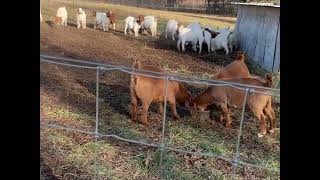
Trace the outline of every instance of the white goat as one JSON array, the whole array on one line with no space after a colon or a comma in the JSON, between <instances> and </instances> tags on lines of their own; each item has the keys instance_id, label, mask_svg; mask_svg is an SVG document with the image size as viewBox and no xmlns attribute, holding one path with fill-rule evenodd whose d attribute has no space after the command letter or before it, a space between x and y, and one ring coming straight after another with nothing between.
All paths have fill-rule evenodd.
<instances>
[{"instance_id":1,"label":"white goat","mask_svg":"<svg viewBox=\"0 0 320 180\"><path fill-rule=\"evenodd\" d=\"M197 50L196 46L198 42L203 42L203 37L202 30L200 29L185 28L182 26L181 25L178 29L179 39L177 43L177 47L179 51L180 49L180 44L182 47L182 51L185 51L185 46L187 42L191 43L192 44L192 48L194 51L198 51ZM199 43L199 53L201 53L202 47L202 43Z\"/></svg>"},{"instance_id":2,"label":"white goat","mask_svg":"<svg viewBox=\"0 0 320 180\"><path fill-rule=\"evenodd\" d=\"M65 6L58 8L57 12L56 17L61 18L61 22L62 20L61 24L65 26L67 26L67 12Z\"/></svg>"},{"instance_id":3,"label":"white goat","mask_svg":"<svg viewBox=\"0 0 320 180\"><path fill-rule=\"evenodd\" d=\"M148 30L148 28L151 32L151 35L154 36L156 36L157 24L157 18L153 16L145 16L144 19L145 20L141 22L141 28L144 30Z\"/></svg>"},{"instance_id":4,"label":"white goat","mask_svg":"<svg viewBox=\"0 0 320 180\"><path fill-rule=\"evenodd\" d=\"M108 18L107 17L106 13L98 12L94 12L93 16L95 17L94 25L94 29L96 29L97 26L101 26L103 30L103 31L107 31L108 29L108 27L110 22Z\"/></svg>"},{"instance_id":5,"label":"white goat","mask_svg":"<svg viewBox=\"0 0 320 180\"><path fill-rule=\"evenodd\" d=\"M82 26L83 29L87 28L86 27L86 16L85 11L81 8L79 8L78 11L77 15L76 13L77 28L80 28Z\"/></svg>"},{"instance_id":6,"label":"white goat","mask_svg":"<svg viewBox=\"0 0 320 180\"><path fill-rule=\"evenodd\" d=\"M171 33L172 37L172 40L175 40L175 36L177 35L177 31L179 26L178 22L175 20L170 20L167 22L166 31L165 37L167 40L168 36L168 33Z\"/></svg>"},{"instance_id":7,"label":"white goat","mask_svg":"<svg viewBox=\"0 0 320 180\"><path fill-rule=\"evenodd\" d=\"M196 50L197 45L199 45L199 55L202 51L202 45L205 40L205 38L206 36L208 40L209 38L209 37L208 33L204 32L202 28L201 29L201 25L197 22L194 22L190 24L185 28L190 28L193 33L194 38L191 38L195 40L193 41L189 41L190 42L192 43L192 47L195 52ZM187 45L188 43L188 41L187 40ZM209 46L210 48L210 45ZM209 53L209 50L208 51Z\"/></svg>"},{"instance_id":8,"label":"white goat","mask_svg":"<svg viewBox=\"0 0 320 180\"><path fill-rule=\"evenodd\" d=\"M229 33L228 40L228 47L231 53L232 53L234 48L236 48L236 32L235 34L234 29L230 29L230 27L229 27L227 28L226 28L218 30L218 32L223 33Z\"/></svg>"},{"instance_id":9,"label":"white goat","mask_svg":"<svg viewBox=\"0 0 320 180\"><path fill-rule=\"evenodd\" d=\"M135 31L134 32L134 35L137 36L138 36L138 32L141 27L138 23L137 24L136 18L132 17L133 16L129 16L125 19L125 23L124 34L127 35L127 30L129 29L130 31L129 32L131 35L131 30Z\"/></svg>"},{"instance_id":10,"label":"white goat","mask_svg":"<svg viewBox=\"0 0 320 180\"><path fill-rule=\"evenodd\" d=\"M222 32L215 37L216 38L211 39L211 51L213 52L217 50L224 49L226 51L226 55L230 54L229 53L228 42L228 37L230 33L230 31L222 31Z\"/></svg>"}]
</instances>

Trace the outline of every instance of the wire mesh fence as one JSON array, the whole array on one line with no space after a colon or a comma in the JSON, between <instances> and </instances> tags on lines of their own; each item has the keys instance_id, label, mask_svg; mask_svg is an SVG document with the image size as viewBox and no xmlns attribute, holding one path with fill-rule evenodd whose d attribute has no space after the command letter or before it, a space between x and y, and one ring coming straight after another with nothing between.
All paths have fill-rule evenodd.
<instances>
[{"instance_id":1,"label":"wire mesh fence","mask_svg":"<svg viewBox=\"0 0 320 180\"><path fill-rule=\"evenodd\" d=\"M46 120L45 122L41 122L41 127L45 127L54 129L58 129L73 132L87 134L94 137L96 145L99 139L110 138L129 143L139 145L151 147L159 149L160 153L160 157L159 170L162 178L165 178L166 174L166 168L164 162L166 155L169 151L204 157L214 157L231 163L232 169L231 179L237 178L236 177L238 165L260 169L277 173L279 173L279 169L271 168L245 162L241 160L241 140L243 124L245 117L245 109L247 100L247 96L251 93L258 93L268 95L275 97L280 97L280 90L271 88L234 83L225 81L201 79L201 78L183 76L176 74L170 74L130 68L108 64L97 63L80 60L56 57L44 55L40 55L40 62L45 63L54 64L74 68L87 69L95 71L95 118L94 122L95 128L85 130L77 128L61 125L55 122L49 124L50 120ZM169 143L165 140L167 135L166 131L170 128L167 121L167 87L169 81L187 82L188 83L205 85L210 86L227 86L238 89L245 92L245 94L241 114L239 129L235 146L235 155L232 157L226 157L218 153L208 152L197 152L191 151L182 147L175 147L175 143ZM164 109L162 120L161 137L159 141L155 142L143 138L139 139L123 137L112 130L117 125L111 125L112 121L107 124L110 126L108 131L104 130L106 127L100 128L99 125L101 120L99 117L100 109L99 105L100 89L105 87L100 87L101 80L100 78L104 72L107 74L115 71L119 71L131 75L133 74L143 76L161 79L165 80ZM102 179L99 169L98 147L95 146L94 154L95 154L93 169L94 167L94 179Z\"/></svg>"}]
</instances>

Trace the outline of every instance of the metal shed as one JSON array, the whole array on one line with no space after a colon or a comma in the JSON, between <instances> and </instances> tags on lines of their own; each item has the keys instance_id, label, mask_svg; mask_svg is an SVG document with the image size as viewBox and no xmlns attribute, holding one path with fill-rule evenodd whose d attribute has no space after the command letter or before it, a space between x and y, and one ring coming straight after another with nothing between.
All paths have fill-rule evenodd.
<instances>
[{"instance_id":1,"label":"metal shed","mask_svg":"<svg viewBox=\"0 0 320 180\"><path fill-rule=\"evenodd\" d=\"M236 28L237 40L238 46L253 60L259 64L265 69L272 72L276 73L280 71L280 6L272 3L231 3L239 6L238 7Z\"/></svg>"}]
</instances>

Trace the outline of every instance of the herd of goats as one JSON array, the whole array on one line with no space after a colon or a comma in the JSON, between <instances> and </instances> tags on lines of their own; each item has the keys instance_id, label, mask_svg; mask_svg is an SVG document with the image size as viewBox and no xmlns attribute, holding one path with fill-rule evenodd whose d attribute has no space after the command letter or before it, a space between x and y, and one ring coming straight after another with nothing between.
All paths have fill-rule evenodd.
<instances>
[{"instance_id":1,"label":"herd of goats","mask_svg":"<svg viewBox=\"0 0 320 180\"><path fill-rule=\"evenodd\" d=\"M170 106L173 119L180 119L176 109L177 104L190 109L191 116L195 116L198 112L202 112L208 110L212 111L212 106L217 107L220 112L219 120L222 124L225 121L225 127L230 128L232 122L230 108L242 108L245 97L245 91L229 86L210 86L204 91L197 95L192 95L184 85L180 82L168 80L166 90L167 97L164 97L166 80L139 75L132 74L130 83L131 105L131 119L134 123L138 121L138 113L137 108L138 104L138 100L141 100L143 108L140 121L143 125L148 125L148 110L151 103L159 103L159 113L163 115L163 104L166 99ZM197 51L197 44L199 47L199 53L201 53L202 45L201 41L208 45L208 52L223 49L228 53L235 47L235 34L231 29L214 30L208 27L202 28L199 23L192 23L185 27L181 25L175 20L169 20L167 24L165 36L171 35L173 41L178 37L177 47L179 51L182 45L182 51L185 51L185 44L190 43L194 51ZM254 86L272 87L272 76L268 74L265 78L251 76L245 61L244 52L238 51L235 54L235 60L215 75L215 79ZM257 137L262 137L268 133L273 133L276 127L275 122L275 113L272 107L272 96L261 93L248 93L246 104L259 121L260 125L260 131ZM125 19L125 27L124 32L127 36L127 30L133 31L136 37L140 30L145 31L150 30L152 36L156 36L157 22L157 18L153 16L145 16L139 15L137 18L130 16ZM112 26L115 31L116 20L114 14L110 11L106 12L93 12L95 18L94 27L101 26L104 31L107 31L109 26ZM58 25L67 26L67 12L65 7L60 7L52 22ZM142 65L140 61L134 61L132 68L156 72L163 72L162 68L144 64ZM77 24L77 28L86 28L86 15L83 9L79 8L76 16ZM267 117L269 121L271 129L267 132ZM256 91L265 92L268 90L257 89ZM40 10L40 20L42 23L42 16ZM212 115L210 114L210 119L213 119Z\"/></svg>"},{"instance_id":2,"label":"herd of goats","mask_svg":"<svg viewBox=\"0 0 320 180\"><path fill-rule=\"evenodd\" d=\"M172 19L167 22L165 36L167 39L170 34L173 40L178 39L177 44L178 51L179 50L185 51L185 46L191 43L193 51L197 51L198 48L201 54L203 43L207 44L208 52L214 52L218 50L224 49L227 55L232 52L236 44L236 37L233 29L227 28L217 30L211 27L202 27L198 22L194 22L190 24L185 27L177 22L178 21ZM130 34L134 33L134 36L138 36L140 31L146 33L147 31L151 33L151 36L156 36L157 30L157 18L154 16L146 16L140 15L137 17L129 16L125 19L124 34L127 35L128 30ZM116 18L115 14L111 11L103 12L99 12L93 11L94 23L94 30L97 26L102 27L103 31L108 31L111 25L115 31L116 22ZM56 25L60 25L67 26L67 22L68 14L65 6L58 8L56 15L52 18L52 23ZM81 28L85 29L87 24L85 11L81 8L79 8L76 14L77 28ZM42 22L42 15L40 9L40 22Z\"/></svg>"}]
</instances>

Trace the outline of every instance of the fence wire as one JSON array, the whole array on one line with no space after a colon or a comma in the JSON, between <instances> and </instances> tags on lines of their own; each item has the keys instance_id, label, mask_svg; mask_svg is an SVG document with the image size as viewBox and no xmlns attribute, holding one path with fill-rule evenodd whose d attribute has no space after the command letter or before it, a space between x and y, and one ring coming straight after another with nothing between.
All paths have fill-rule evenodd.
<instances>
[{"instance_id":1,"label":"fence wire","mask_svg":"<svg viewBox=\"0 0 320 180\"><path fill-rule=\"evenodd\" d=\"M278 89L247 85L225 81L204 79L195 77L188 77L175 74L169 74L137 69L128 68L128 67L86 61L67 58L57 57L44 55L40 55L40 61L48 63L78 68L92 69L96 69L96 108L95 131L88 131L67 127L61 125L48 123L40 123L41 127L46 127L87 134L94 136L96 144L94 165L95 169L94 178L99 180L99 172L97 164L97 160L98 154L97 150L98 138L114 138L125 142L147 146L157 148L161 150L160 159L161 174L163 178L163 158L165 155L166 150L176 152L198 156L218 158L231 163L233 167L231 177L234 178L236 174L236 169L238 165L242 165L275 172L280 172L280 169L270 168L241 161L240 156L240 146L244 116L245 109L248 93L256 93L279 97L280 97L280 90ZM231 159L212 152L206 153L202 153L183 150L166 146L165 140L165 130L167 98L167 84L169 80L199 84L206 84L210 86L227 86L239 89L245 92L239 130L236 147L236 154L234 159ZM99 120L99 78L101 70L109 71L114 70L118 70L130 74L134 74L149 77L157 78L165 80L165 95L162 129L161 144L156 144L147 142L128 139L112 134L102 134L98 132Z\"/></svg>"}]
</instances>

